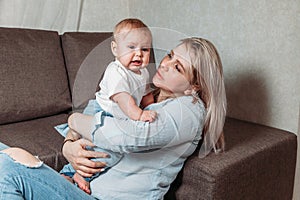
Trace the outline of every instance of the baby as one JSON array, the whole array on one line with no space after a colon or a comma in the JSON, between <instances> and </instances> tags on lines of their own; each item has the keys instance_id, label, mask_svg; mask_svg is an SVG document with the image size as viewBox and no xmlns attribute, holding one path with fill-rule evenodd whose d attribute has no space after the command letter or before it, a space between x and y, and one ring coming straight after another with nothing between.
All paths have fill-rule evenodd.
<instances>
[{"instance_id":1,"label":"baby","mask_svg":"<svg viewBox=\"0 0 300 200\"><path fill-rule=\"evenodd\" d=\"M115 27L111 44L111 48L112 52L115 57L115 61L111 62L108 66L100 83L100 90L96 92L96 100L91 100L83 113L84 114L94 115L93 121L93 125L87 124L87 127L83 127L84 132L76 135L76 138L84 137L85 138L90 138L97 128L102 125L103 116L112 116L118 118L128 118L135 120L153 122L157 116L155 111L141 109L154 102L153 96L149 84L149 73L146 68L149 63L150 55L150 50L152 42L152 36L148 27L141 21L137 19L133 19L129 18L121 21ZM75 182L85 193L90 193L89 184L90 179L84 178L77 174L70 164L66 164L60 173L67 179ZM110 158L105 161L108 167L115 165L122 157L122 155L97 148L96 151L109 152ZM99 175L97 173L93 178ZM61 131L56 127L59 132Z\"/></svg>"}]
</instances>

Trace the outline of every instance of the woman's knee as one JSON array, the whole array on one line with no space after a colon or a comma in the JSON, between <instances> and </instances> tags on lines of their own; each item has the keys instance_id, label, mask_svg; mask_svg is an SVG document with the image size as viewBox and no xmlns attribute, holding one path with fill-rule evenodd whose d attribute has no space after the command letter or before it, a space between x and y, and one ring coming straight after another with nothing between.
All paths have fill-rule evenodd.
<instances>
[{"instance_id":1,"label":"woman's knee","mask_svg":"<svg viewBox=\"0 0 300 200\"><path fill-rule=\"evenodd\" d=\"M28 152L27 151L20 148L10 148L0 151L8 155L14 160L19 163L24 165L28 167L37 167L41 166L42 162L39 159Z\"/></svg>"}]
</instances>

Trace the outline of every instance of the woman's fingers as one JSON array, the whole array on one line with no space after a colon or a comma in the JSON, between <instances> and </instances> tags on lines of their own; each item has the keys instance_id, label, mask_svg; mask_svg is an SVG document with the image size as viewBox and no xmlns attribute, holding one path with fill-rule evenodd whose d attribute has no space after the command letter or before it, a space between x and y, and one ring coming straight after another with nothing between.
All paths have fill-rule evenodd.
<instances>
[{"instance_id":1,"label":"woman's fingers","mask_svg":"<svg viewBox=\"0 0 300 200\"><path fill-rule=\"evenodd\" d=\"M84 149L80 152L79 153L81 154L80 157L91 158L109 158L109 155L103 152L98 152Z\"/></svg>"},{"instance_id":2,"label":"woman's fingers","mask_svg":"<svg viewBox=\"0 0 300 200\"><path fill-rule=\"evenodd\" d=\"M91 177L93 174L101 172L105 166L105 163L97 162L90 161L92 162L90 163L85 163L88 165L79 165L78 169L75 171L77 172L81 175L85 177ZM90 167L92 166L98 166L96 167ZM99 166L101 167L98 167Z\"/></svg>"},{"instance_id":3,"label":"woman's fingers","mask_svg":"<svg viewBox=\"0 0 300 200\"><path fill-rule=\"evenodd\" d=\"M87 140L83 139L80 139L79 141L82 147L82 151L77 152L82 154L78 156L80 157L93 158L109 158L109 155L108 154L103 152L99 152L87 150L88 147L94 147L95 145L91 142Z\"/></svg>"},{"instance_id":4,"label":"woman's fingers","mask_svg":"<svg viewBox=\"0 0 300 200\"><path fill-rule=\"evenodd\" d=\"M101 172L106 165L106 163L102 162L96 162L91 160L86 157L80 157L82 158L78 158L76 164L76 171L81 175L87 177L91 177L93 174Z\"/></svg>"},{"instance_id":5,"label":"woman's fingers","mask_svg":"<svg viewBox=\"0 0 300 200\"><path fill-rule=\"evenodd\" d=\"M84 176L89 177L96 173L101 172L106 165L106 163L102 162L96 162L91 160L91 158L106 158L110 156L106 153L87 150L86 149L87 147L91 147L96 146L91 142L85 139L81 139L77 141L80 144L81 148L77 151L77 155L75 159L73 160L72 164L74 168L80 175Z\"/></svg>"},{"instance_id":6,"label":"woman's fingers","mask_svg":"<svg viewBox=\"0 0 300 200\"><path fill-rule=\"evenodd\" d=\"M64 154L67 159L71 164L73 167L80 175L89 177L96 173L103 171L101 170L107 165L103 162L97 162L90 160L93 158L105 158L109 157L109 155L105 153L101 152L91 151L86 149L87 147L91 147L95 146L93 143L85 139L80 139L74 142L69 142L65 144L64 150Z\"/></svg>"},{"instance_id":7,"label":"woman's fingers","mask_svg":"<svg viewBox=\"0 0 300 200\"><path fill-rule=\"evenodd\" d=\"M77 140L83 148L86 148L87 146L94 147L95 145L90 141L82 138L82 139Z\"/></svg>"}]
</instances>

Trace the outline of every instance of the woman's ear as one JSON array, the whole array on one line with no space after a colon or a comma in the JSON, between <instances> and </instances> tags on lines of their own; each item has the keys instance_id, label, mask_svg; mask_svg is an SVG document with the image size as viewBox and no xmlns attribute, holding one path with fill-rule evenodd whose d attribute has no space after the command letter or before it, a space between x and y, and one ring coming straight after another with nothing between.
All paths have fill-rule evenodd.
<instances>
[{"instance_id":1,"label":"woman's ear","mask_svg":"<svg viewBox=\"0 0 300 200\"><path fill-rule=\"evenodd\" d=\"M112 41L111 44L111 50L114 56L117 57L117 43L114 41Z\"/></svg>"},{"instance_id":2,"label":"woman's ear","mask_svg":"<svg viewBox=\"0 0 300 200\"><path fill-rule=\"evenodd\" d=\"M193 90L194 89L190 88L184 91L185 96L186 95L191 95L193 91Z\"/></svg>"},{"instance_id":3,"label":"woman's ear","mask_svg":"<svg viewBox=\"0 0 300 200\"><path fill-rule=\"evenodd\" d=\"M197 92L198 90L199 92L199 87L192 85L194 86L191 86L186 90L184 92L185 95L193 95L194 96Z\"/></svg>"}]
</instances>

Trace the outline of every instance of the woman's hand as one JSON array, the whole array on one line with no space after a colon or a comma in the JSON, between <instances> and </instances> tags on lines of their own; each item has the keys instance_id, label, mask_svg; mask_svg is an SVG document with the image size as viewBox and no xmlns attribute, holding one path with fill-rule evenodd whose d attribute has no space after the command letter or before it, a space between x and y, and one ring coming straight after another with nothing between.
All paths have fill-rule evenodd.
<instances>
[{"instance_id":1,"label":"woman's hand","mask_svg":"<svg viewBox=\"0 0 300 200\"><path fill-rule=\"evenodd\" d=\"M106 166L105 163L92 161L91 158L103 158L108 157L108 154L100 152L86 150L85 147L88 146L92 147L95 146L93 143L85 139L80 139L73 142L71 141L66 142L62 148L62 152L65 157L79 174L85 177L90 177L94 174L102 171L102 168Z\"/></svg>"}]
</instances>

